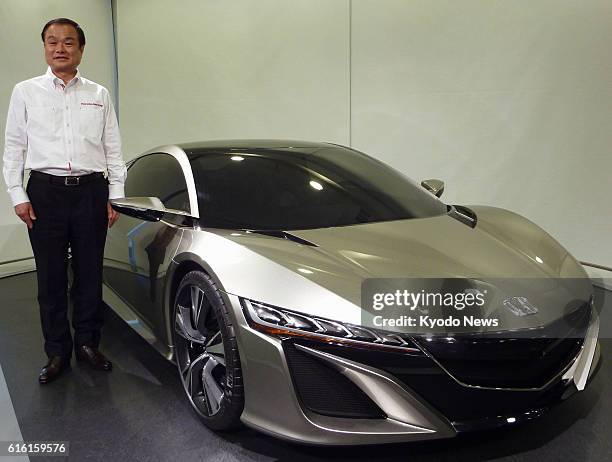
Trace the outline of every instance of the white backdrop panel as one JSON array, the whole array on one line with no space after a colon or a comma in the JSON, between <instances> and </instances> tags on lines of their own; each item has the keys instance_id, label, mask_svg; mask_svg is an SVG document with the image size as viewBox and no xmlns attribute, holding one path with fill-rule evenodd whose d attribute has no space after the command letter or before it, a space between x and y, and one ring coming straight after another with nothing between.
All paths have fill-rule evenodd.
<instances>
[{"instance_id":1,"label":"white backdrop panel","mask_svg":"<svg viewBox=\"0 0 612 462\"><path fill-rule=\"evenodd\" d=\"M512 209L535 221L560 240L579 259L612 266L612 3L608 0L540 0L536 1L448 0L352 0L352 145L387 161L415 179L436 177L446 180L445 200L450 203L489 204Z\"/></svg>"},{"instance_id":2,"label":"white backdrop panel","mask_svg":"<svg viewBox=\"0 0 612 462\"><path fill-rule=\"evenodd\" d=\"M7 110L12 90L17 82L42 74L46 71L47 65L45 61L40 33L44 24L51 19L58 17L68 17L78 22L83 28L87 41L80 69L83 75L107 87L114 94L114 57L110 3L108 0L1 0L0 5L0 16L2 23L0 30L0 61L2 65L0 76L0 123L2 150L4 150L4 135ZM25 225L16 217L4 183L3 178L0 182L2 192L0 196L0 263L11 260L30 257L32 254Z\"/></svg>"},{"instance_id":3,"label":"white backdrop panel","mask_svg":"<svg viewBox=\"0 0 612 462\"><path fill-rule=\"evenodd\" d=\"M353 145L390 163L414 178L441 177L447 181L446 201L461 203L485 203L510 208L536 221L561 240L578 258L612 266L611 211L612 79L612 3L602 0L478 1L326 0L203 1L121 0L117 2L121 100L120 115L126 159L156 144L217 138L282 137L340 142ZM0 3L0 15L5 21L0 34L0 56L6 65L0 78L0 100L6 109L13 83L45 71L38 30L47 19L62 15L72 17L83 24L89 41L82 67L84 74L114 90L110 2L102 0L21 2L6 0ZM31 254L25 231L14 216L7 194L0 198L0 262Z\"/></svg>"},{"instance_id":4,"label":"white backdrop panel","mask_svg":"<svg viewBox=\"0 0 612 462\"><path fill-rule=\"evenodd\" d=\"M161 0L117 1L120 119L126 156L130 158L156 145L178 142L225 138L291 138L349 143L349 1L307 0L238 0L230 2L191 0L172 2Z\"/></svg>"}]
</instances>

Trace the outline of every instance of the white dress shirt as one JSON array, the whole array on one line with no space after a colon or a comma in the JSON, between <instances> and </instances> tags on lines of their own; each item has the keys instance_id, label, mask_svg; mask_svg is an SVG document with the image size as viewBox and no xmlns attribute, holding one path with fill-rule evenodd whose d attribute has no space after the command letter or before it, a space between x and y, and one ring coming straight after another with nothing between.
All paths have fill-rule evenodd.
<instances>
[{"instance_id":1,"label":"white dress shirt","mask_svg":"<svg viewBox=\"0 0 612 462\"><path fill-rule=\"evenodd\" d=\"M48 68L46 74L18 83L14 88L10 102L6 126L3 173L13 205L30 201L23 186L24 168L60 176L75 176L98 172L107 172L109 183L109 199L124 197L124 184L127 172L121 152L121 143L116 115L107 88L82 77L77 69L76 75L67 85Z\"/></svg>"}]
</instances>

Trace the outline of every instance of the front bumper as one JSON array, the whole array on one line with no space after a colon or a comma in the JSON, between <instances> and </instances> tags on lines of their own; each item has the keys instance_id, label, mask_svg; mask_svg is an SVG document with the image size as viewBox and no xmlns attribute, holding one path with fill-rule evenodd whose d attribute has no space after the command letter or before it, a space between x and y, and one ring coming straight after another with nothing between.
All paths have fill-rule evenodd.
<instances>
[{"instance_id":1,"label":"front bumper","mask_svg":"<svg viewBox=\"0 0 612 462\"><path fill-rule=\"evenodd\" d=\"M235 316L245 391L245 407L241 419L246 425L273 436L299 443L321 445L350 445L406 442L453 437L460 432L513 424L540 416L550 407L585 387L588 380L596 369L600 358L597 340L599 326L598 319L593 317L580 353L559 378L538 392L482 389L462 385L433 363L408 368L401 365L391 354L362 350L355 353L355 348L337 347L310 342L277 339L252 329L245 319L238 297L224 293L228 306L232 306ZM292 355L300 355L352 383L366 400L370 401L382 414L368 418L313 408L296 378L295 367L288 359L287 348L292 348ZM334 395L339 400L347 400L346 396ZM316 375L314 368L309 375ZM317 384L305 384L312 388Z\"/></svg>"}]
</instances>

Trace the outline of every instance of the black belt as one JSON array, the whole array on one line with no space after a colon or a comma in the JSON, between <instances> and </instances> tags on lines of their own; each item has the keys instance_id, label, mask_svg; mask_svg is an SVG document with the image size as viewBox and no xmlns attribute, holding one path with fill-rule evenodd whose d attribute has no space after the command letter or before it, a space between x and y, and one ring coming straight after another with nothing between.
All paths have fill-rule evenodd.
<instances>
[{"instance_id":1,"label":"black belt","mask_svg":"<svg viewBox=\"0 0 612 462\"><path fill-rule=\"evenodd\" d=\"M76 186L90 182L96 180L104 179L104 176L102 172L95 172L90 174L79 176L57 176L33 170L30 173L30 177L47 181L53 184L63 185L68 186Z\"/></svg>"}]
</instances>

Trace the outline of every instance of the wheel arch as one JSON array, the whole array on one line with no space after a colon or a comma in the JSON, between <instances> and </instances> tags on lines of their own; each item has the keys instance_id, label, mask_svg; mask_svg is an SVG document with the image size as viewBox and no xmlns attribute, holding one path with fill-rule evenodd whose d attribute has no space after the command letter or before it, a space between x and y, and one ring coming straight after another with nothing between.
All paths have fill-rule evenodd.
<instances>
[{"instance_id":1,"label":"wheel arch","mask_svg":"<svg viewBox=\"0 0 612 462\"><path fill-rule=\"evenodd\" d=\"M175 255L168 271L168 278L166 302L164 308L164 314L167 342L172 351L174 346L172 340L172 335L171 331L172 325L172 313L178 288L182 279L191 271L200 271L211 277L219 289L224 293L223 285L207 263L202 258L190 251Z\"/></svg>"}]
</instances>

